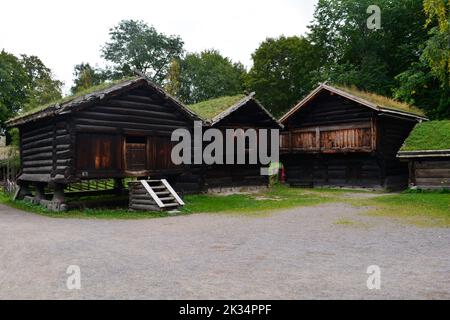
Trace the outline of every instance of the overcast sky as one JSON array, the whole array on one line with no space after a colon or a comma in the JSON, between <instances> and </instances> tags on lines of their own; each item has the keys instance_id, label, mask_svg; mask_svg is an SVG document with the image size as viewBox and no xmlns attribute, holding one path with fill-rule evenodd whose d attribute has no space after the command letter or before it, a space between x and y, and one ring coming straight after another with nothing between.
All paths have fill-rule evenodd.
<instances>
[{"instance_id":1,"label":"overcast sky","mask_svg":"<svg viewBox=\"0 0 450 320\"><path fill-rule=\"evenodd\" d=\"M58 0L16 0L2 2L0 13L0 48L15 54L37 55L52 69L57 78L65 82L65 93L72 83L73 65L82 62L88 62L94 65L104 66L105 62L100 58L100 48L108 39L108 30L122 19L140 19L155 27L159 32L180 35L184 41L186 51L197 52L205 49L214 48L235 61L240 61L247 67L251 67L251 54L266 37L276 37L283 34L287 36L304 34L312 17L316 0L184 0Z\"/></svg>"}]
</instances>

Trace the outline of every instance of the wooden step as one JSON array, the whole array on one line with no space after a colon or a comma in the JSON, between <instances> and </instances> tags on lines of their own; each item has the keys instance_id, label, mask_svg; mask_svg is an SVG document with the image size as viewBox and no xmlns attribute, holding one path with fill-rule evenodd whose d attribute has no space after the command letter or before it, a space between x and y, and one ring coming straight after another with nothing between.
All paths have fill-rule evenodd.
<instances>
[{"instance_id":1,"label":"wooden step","mask_svg":"<svg viewBox=\"0 0 450 320\"><path fill-rule=\"evenodd\" d=\"M155 192L156 195L161 196L166 195L170 195L170 192L168 191L162 191L158 192Z\"/></svg>"},{"instance_id":2,"label":"wooden step","mask_svg":"<svg viewBox=\"0 0 450 320\"><path fill-rule=\"evenodd\" d=\"M165 201L171 201L176 199L173 197L165 197L163 198L159 198L160 200L164 202Z\"/></svg>"},{"instance_id":3,"label":"wooden step","mask_svg":"<svg viewBox=\"0 0 450 320\"><path fill-rule=\"evenodd\" d=\"M130 208L140 210L148 209L146 210L166 210L164 209L172 210L176 209L185 204L184 203L175 191L165 179L159 180L141 180L139 185L135 184L130 189Z\"/></svg>"},{"instance_id":4,"label":"wooden step","mask_svg":"<svg viewBox=\"0 0 450 320\"><path fill-rule=\"evenodd\" d=\"M181 205L177 203L169 203L164 205L165 209L167 207L177 207Z\"/></svg>"}]
</instances>

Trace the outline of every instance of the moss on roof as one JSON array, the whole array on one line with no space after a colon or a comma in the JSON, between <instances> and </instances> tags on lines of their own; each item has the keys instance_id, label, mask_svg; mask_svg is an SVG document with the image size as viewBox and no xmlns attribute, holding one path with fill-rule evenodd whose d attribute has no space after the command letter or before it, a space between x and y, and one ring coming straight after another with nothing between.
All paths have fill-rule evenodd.
<instances>
[{"instance_id":1,"label":"moss on roof","mask_svg":"<svg viewBox=\"0 0 450 320\"><path fill-rule=\"evenodd\" d=\"M419 151L442 150L450 150L450 120L445 120L441 121L436 121L424 122L417 125L413 130L410 135L406 140L400 151Z\"/></svg>"},{"instance_id":2,"label":"moss on roof","mask_svg":"<svg viewBox=\"0 0 450 320\"><path fill-rule=\"evenodd\" d=\"M387 97L372 93L360 90L355 87L335 86L337 88L345 92L372 103L380 107L402 111L410 113L421 116L425 116L424 112L418 108L396 100Z\"/></svg>"},{"instance_id":3,"label":"moss on roof","mask_svg":"<svg viewBox=\"0 0 450 320\"><path fill-rule=\"evenodd\" d=\"M104 83L97 85L76 93L51 102L44 105L38 106L31 109L23 112L11 119L11 121L19 119L25 116L31 115L52 107L65 104L70 102L78 98L100 91L106 90L118 84L133 80L138 79L138 77L134 76L132 77L128 77L117 80L104 82Z\"/></svg>"},{"instance_id":4,"label":"moss on roof","mask_svg":"<svg viewBox=\"0 0 450 320\"><path fill-rule=\"evenodd\" d=\"M245 95L241 94L239 95L222 97L205 101L195 104L187 106L194 112L204 120L211 120L224 111L238 103L241 100L245 98Z\"/></svg>"}]
</instances>

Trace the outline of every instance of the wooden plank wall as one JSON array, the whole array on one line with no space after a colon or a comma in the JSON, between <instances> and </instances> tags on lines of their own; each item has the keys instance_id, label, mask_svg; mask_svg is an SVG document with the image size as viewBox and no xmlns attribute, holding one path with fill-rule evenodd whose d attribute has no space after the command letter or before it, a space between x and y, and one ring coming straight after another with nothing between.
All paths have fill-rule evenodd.
<instances>
[{"instance_id":1,"label":"wooden plank wall","mask_svg":"<svg viewBox=\"0 0 450 320\"><path fill-rule=\"evenodd\" d=\"M286 176L287 182L294 185L309 187L331 186L381 188L381 169L375 156L368 154L348 154L344 155L334 154L284 154L281 158L286 170Z\"/></svg>"},{"instance_id":2,"label":"wooden plank wall","mask_svg":"<svg viewBox=\"0 0 450 320\"><path fill-rule=\"evenodd\" d=\"M345 152L354 151L360 151L364 152L373 150L374 146L372 142L372 127L370 122L365 123L351 124L345 124L337 126L320 126L308 128L291 130L281 138L282 144L281 150L285 152L300 151L327 152L331 153L345 151Z\"/></svg>"},{"instance_id":3,"label":"wooden plank wall","mask_svg":"<svg viewBox=\"0 0 450 320\"><path fill-rule=\"evenodd\" d=\"M207 167L204 179L205 187L206 189L225 188L255 186L268 186L268 177L260 175L261 165L213 165Z\"/></svg>"},{"instance_id":4,"label":"wooden plank wall","mask_svg":"<svg viewBox=\"0 0 450 320\"><path fill-rule=\"evenodd\" d=\"M403 189L407 188L408 182L408 166L406 162L402 162L397 158L397 154L402 145L416 124L417 122L382 116L378 118L378 135L377 156L382 167L383 172L384 186L390 189Z\"/></svg>"},{"instance_id":5,"label":"wooden plank wall","mask_svg":"<svg viewBox=\"0 0 450 320\"><path fill-rule=\"evenodd\" d=\"M410 178L410 184L422 189L435 189L450 188L450 159L445 158L443 159L434 159L412 160L409 164L413 166L411 171L413 174Z\"/></svg>"}]
</instances>

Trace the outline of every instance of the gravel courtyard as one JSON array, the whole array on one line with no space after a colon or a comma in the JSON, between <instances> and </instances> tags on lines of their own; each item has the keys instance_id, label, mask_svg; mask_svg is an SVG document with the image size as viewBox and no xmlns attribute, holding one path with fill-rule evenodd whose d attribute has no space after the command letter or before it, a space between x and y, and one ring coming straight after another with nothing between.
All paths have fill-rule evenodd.
<instances>
[{"instance_id":1,"label":"gravel courtyard","mask_svg":"<svg viewBox=\"0 0 450 320\"><path fill-rule=\"evenodd\" d=\"M293 209L259 216L197 214L187 216L142 220L91 220L57 219L26 213L0 205L0 299L86 299L345 299L450 299L450 228L420 228L388 218L365 216L363 211L344 204L328 204L319 206ZM66 285L68 265L78 265L81 269L81 290L68 290ZM366 270L369 265L378 265L381 269L381 290L368 290Z\"/></svg>"}]
</instances>

